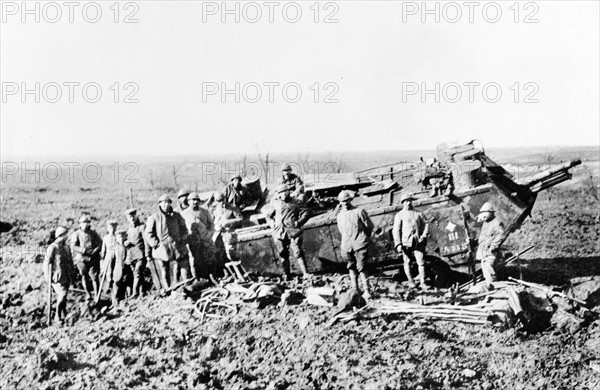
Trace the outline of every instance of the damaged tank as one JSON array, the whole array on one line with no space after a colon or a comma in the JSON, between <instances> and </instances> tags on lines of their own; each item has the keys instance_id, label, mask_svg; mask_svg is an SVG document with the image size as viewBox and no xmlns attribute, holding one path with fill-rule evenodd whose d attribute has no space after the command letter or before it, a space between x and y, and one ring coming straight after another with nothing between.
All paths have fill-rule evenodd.
<instances>
[{"instance_id":1,"label":"damaged tank","mask_svg":"<svg viewBox=\"0 0 600 390\"><path fill-rule=\"evenodd\" d=\"M401 256L395 251L392 233L394 216L402 207L399 199L405 191L416 197L413 207L424 214L429 224L426 263L441 285L446 276L454 272L465 277L475 272L474 255L481 226L475 218L484 202L493 202L497 216L505 228L503 241L524 222L531 213L538 193L571 178L570 168L580 164L581 160L573 160L539 173L518 179L510 172L490 159L486 154L480 140L458 145L444 144L438 145L436 158L414 162L401 162L355 172L331 183L319 183L306 186L304 201L312 216L303 228L304 251L309 272L315 273L340 271L346 268L340 254L340 235L336 225L336 218L339 210L337 196L341 190L353 190L356 194L353 204L366 210L374 224L369 264L370 272L387 272L399 268L402 263ZM267 189L262 198L252 210L251 225L237 229L232 234L238 258L246 270L266 274L280 274L282 269L271 234L271 227L265 215L269 207ZM296 262L292 260L292 272L299 272L295 267Z\"/></svg>"}]
</instances>

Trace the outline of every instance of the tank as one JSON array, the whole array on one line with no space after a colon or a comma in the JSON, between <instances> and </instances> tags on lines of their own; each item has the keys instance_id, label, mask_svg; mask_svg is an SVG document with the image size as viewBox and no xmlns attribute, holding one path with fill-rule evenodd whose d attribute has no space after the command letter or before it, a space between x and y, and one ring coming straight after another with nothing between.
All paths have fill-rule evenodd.
<instances>
[{"instance_id":1,"label":"tank","mask_svg":"<svg viewBox=\"0 0 600 390\"><path fill-rule=\"evenodd\" d=\"M472 141L461 145L442 144L437 147L436 157L416 162L401 162L356 172L329 184L306 185L304 205L312 215L304 227L303 239L306 262L310 273L345 271L345 265L340 255L340 237L335 220L339 211L337 196L342 189L355 191L354 205L366 209L375 226L370 251L369 271L382 273L399 268L403 262L394 248L392 233L394 216L401 209L400 198L404 192L409 192L417 198L413 203L414 208L423 213L429 224L426 263L440 279L451 270L467 277L475 271L474 254L477 248L475 243L481 228L475 219L484 202L492 202L496 209L496 216L505 226L503 242L530 214L539 192L570 179L569 169L582 162L574 160L519 180L487 156L480 141ZM262 204L248 220L246 226L234 232L237 256L246 270L264 274L280 274L282 269L271 234L271 228L265 215L269 207L267 188ZM291 258L292 272L299 271Z\"/></svg>"}]
</instances>

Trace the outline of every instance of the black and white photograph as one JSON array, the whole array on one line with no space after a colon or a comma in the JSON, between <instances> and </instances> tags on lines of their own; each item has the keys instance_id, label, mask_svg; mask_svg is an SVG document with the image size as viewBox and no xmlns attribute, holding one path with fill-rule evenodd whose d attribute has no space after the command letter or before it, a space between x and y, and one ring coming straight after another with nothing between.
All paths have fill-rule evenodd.
<instances>
[{"instance_id":1,"label":"black and white photograph","mask_svg":"<svg viewBox=\"0 0 600 390\"><path fill-rule=\"evenodd\" d=\"M600 389L600 0L403 1L399 0L214 0L100 0L92 1L0 0L0 389L78 390L83 389L269 390Z\"/></svg>"}]
</instances>

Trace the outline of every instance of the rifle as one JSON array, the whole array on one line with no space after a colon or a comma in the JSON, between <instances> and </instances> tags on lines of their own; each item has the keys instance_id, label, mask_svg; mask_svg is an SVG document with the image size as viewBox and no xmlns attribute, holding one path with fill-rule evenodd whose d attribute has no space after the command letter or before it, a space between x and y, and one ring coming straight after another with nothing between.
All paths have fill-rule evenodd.
<instances>
[{"instance_id":1,"label":"rifle","mask_svg":"<svg viewBox=\"0 0 600 390\"><path fill-rule=\"evenodd\" d=\"M48 298L47 302L48 306L47 326L50 326L52 321L52 283L53 263L49 261L48 293L47 294Z\"/></svg>"}]
</instances>

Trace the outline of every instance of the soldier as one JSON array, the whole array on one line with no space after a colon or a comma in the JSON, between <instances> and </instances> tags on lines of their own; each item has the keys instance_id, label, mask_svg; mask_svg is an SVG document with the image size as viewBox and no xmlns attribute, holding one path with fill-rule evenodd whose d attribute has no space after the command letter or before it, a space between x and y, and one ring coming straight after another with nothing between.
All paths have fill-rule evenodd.
<instances>
[{"instance_id":1,"label":"soldier","mask_svg":"<svg viewBox=\"0 0 600 390\"><path fill-rule=\"evenodd\" d=\"M504 225L496 218L494 206L489 201L483 204L477 217L478 222L483 222L478 242L478 247L476 253L476 259L481 261L482 272L488 289L493 289L493 282L496 281L496 273L494 267L496 261L500 255L500 246L504 238Z\"/></svg>"},{"instance_id":2,"label":"soldier","mask_svg":"<svg viewBox=\"0 0 600 390\"><path fill-rule=\"evenodd\" d=\"M288 186L284 185L279 185L276 190L277 196L273 198L272 202L273 210L266 215L273 221L272 231L272 235L280 257L281 257L286 278L291 279L290 265L289 261L290 249L295 257L302 272L305 277L309 275L306 267L302 245L302 226L308 221L309 217L307 211L299 207L296 200L291 198Z\"/></svg>"},{"instance_id":3,"label":"soldier","mask_svg":"<svg viewBox=\"0 0 600 390\"><path fill-rule=\"evenodd\" d=\"M110 279L114 281L114 284L112 290L112 306L113 308L117 307L121 298L125 296L127 285L130 284L133 277L133 273L130 267L126 264L127 258L127 249L125 244L127 236L127 231L123 230L116 231L116 236L114 252L114 262L109 270L110 270Z\"/></svg>"},{"instance_id":4,"label":"soldier","mask_svg":"<svg viewBox=\"0 0 600 390\"><path fill-rule=\"evenodd\" d=\"M103 237L102 241L102 247L100 253L100 258L102 262L102 269L106 270L107 274L106 274L110 287L113 282L111 270L114 268L116 259L117 240L116 233L116 228L119 223L115 220L111 219L106 222L107 234ZM101 289L104 286L100 286Z\"/></svg>"},{"instance_id":5,"label":"soldier","mask_svg":"<svg viewBox=\"0 0 600 390\"><path fill-rule=\"evenodd\" d=\"M126 215L129 225L127 232L127 238L125 245L127 248L127 259L126 263L131 267L133 275L132 293L131 297L134 298L142 294L143 290L143 276L149 254L148 246L143 237L145 226L139 219L137 213L137 209L133 208L126 211Z\"/></svg>"},{"instance_id":6,"label":"soldier","mask_svg":"<svg viewBox=\"0 0 600 390\"><path fill-rule=\"evenodd\" d=\"M148 218L146 225L144 234L146 241L152 250L152 255L161 268L160 277L162 288L165 289L176 283L180 273L183 280L187 279L190 273L188 259L188 251L186 245L188 237L188 232L183 217L178 213L173 211L172 201L165 193L159 197L159 210ZM171 265L174 265L173 274L171 274Z\"/></svg>"},{"instance_id":7,"label":"soldier","mask_svg":"<svg viewBox=\"0 0 600 390\"><path fill-rule=\"evenodd\" d=\"M223 194L219 194L215 200L215 206L213 210L215 225L215 230L218 234L214 241L218 241L219 237L222 239L224 252L229 261L233 261L237 260L234 244L233 237L229 231L240 224L243 218L241 211L236 207L226 202L225 198Z\"/></svg>"},{"instance_id":8,"label":"soldier","mask_svg":"<svg viewBox=\"0 0 600 390\"><path fill-rule=\"evenodd\" d=\"M401 203L404 207L396 215L394 221L393 234L396 250L403 255L404 271L408 280L409 284L412 288L416 287L415 283L411 274L410 263L414 258L418 266L420 287L425 290L429 288L425 283L425 276L424 257L426 246L426 240L428 233L428 224L421 213L414 210L412 202L415 198L410 194L404 193L401 198Z\"/></svg>"},{"instance_id":9,"label":"soldier","mask_svg":"<svg viewBox=\"0 0 600 390\"><path fill-rule=\"evenodd\" d=\"M252 204L252 200L248 191L242 184L242 178L240 175L236 175L231 179L231 183L224 187L222 193L225 197L226 201L241 210L242 210L249 205Z\"/></svg>"},{"instance_id":10,"label":"soldier","mask_svg":"<svg viewBox=\"0 0 600 390\"><path fill-rule=\"evenodd\" d=\"M347 263L351 284L353 289L359 292L358 275L364 290L363 297L368 300L371 296L367 275L364 270L368 257L368 248L370 244L370 239L374 226L366 211L360 208L357 208L350 204L355 195L350 191L344 190L337 196L341 206L341 210L337 217L337 222L341 237L341 253L342 257Z\"/></svg>"},{"instance_id":11,"label":"soldier","mask_svg":"<svg viewBox=\"0 0 600 390\"><path fill-rule=\"evenodd\" d=\"M302 180L296 174L292 173L292 169L290 164L285 163L281 169L282 173L282 177L281 184L287 185L291 191L290 196L299 200L303 202L304 190L304 185Z\"/></svg>"},{"instance_id":12,"label":"soldier","mask_svg":"<svg viewBox=\"0 0 600 390\"><path fill-rule=\"evenodd\" d=\"M58 324L65 319L67 313L66 309L67 301L67 296L70 285L75 282L74 276L74 268L70 251L66 242L67 234L67 229L59 225L54 234L54 238L48 248L43 263L43 269L47 283L52 283L52 287L57 295L57 303L56 320ZM52 266L52 274L49 273Z\"/></svg>"},{"instance_id":13,"label":"soldier","mask_svg":"<svg viewBox=\"0 0 600 390\"><path fill-rule=\"evenodd\" d=\"M191 272L194 277L198 277L202 276L206 278L215 272L214 268L215 264L215 246L212 239L214 232L214 223L213 218L208 210L200 206L201 200L198 193L192 191L187 198L191 202L191 206L184 210L181 214L185 221L186 227L189 233L188 243Z\"/></svg>"},{"instance_id":14,"label":"soldier","mask_svg":"<svg viewBox=\"0 0 600 390\"><path fill-rule=\"evenodd\" d=\"M181 213L186 209L189 207L188 196L190 193L190 191L186 189L180 189L177 194L177 198L178 204L175 208L174 211L180 213Z\"/></svg>"},{"instance_id":15,"label":"soldier","mask_svg":"<svg viewBox=\"0 0 600 390\"><path fill-rule=\"evenodd\" d=\"M91 229L91 217L89 213L83 213L79 220L80 229L76 230L71 238L71 250L74 260L81 275L83 285L86 291L89 301L93 301L94 297L98 292L98 278L100 262L100 253L102 246L102 240L99 235L95 231Z\"/></svg>"}]
</instances>

